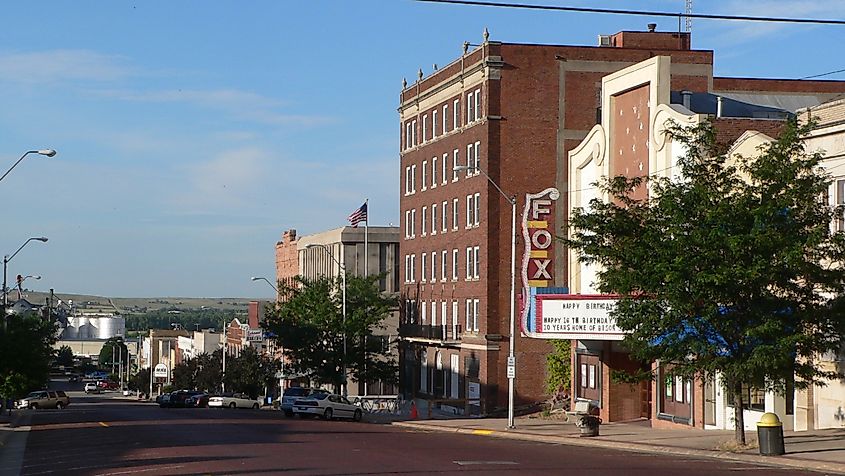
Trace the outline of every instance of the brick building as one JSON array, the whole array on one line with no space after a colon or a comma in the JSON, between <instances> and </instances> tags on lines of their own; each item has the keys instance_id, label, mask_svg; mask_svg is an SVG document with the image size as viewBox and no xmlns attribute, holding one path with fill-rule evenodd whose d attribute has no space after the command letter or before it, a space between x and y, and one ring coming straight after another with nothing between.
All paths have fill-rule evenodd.
<instances>
[{"instance_id":1,"label":"brick building","mask_svg":"<svg viewBox=\"0 0 845 476\"><path fill-rule=\"evenodd\" d=\"M402 389L406 396L481 400L488 409L507 405L506 357L508 353L510 294L510 205L486 178L485 173L507 195L516 197L518 210L523 211L523 233L517 232L517 267L521 269L518 295L522 332L516 336L516 404L544 400L545 360L550 347L544 340L527 338L534 332L526 327L527 306L521 305L537 292L568 292L570 286L565 249L549 237L562 234L568 207L568 155L602 119L602 77L661 54L671 59L666 71L671 91L701 93L788 111L817 104L845 91L842 82L713 78L713 51L690 49L689 33L623 32L601 38L601 47L521 44L490 41L486 33L482 44L444 67L404 87L400 96L400 212L402 220L401 267L403 306L400 318ZM526 194L539 195L554 188L564 193L548 193L547 214L529 221ZM541 228L548 242L526 243L524 237ZM484 172L453 172L454 165L474 165Z\"/></svg>"}]
</instances>

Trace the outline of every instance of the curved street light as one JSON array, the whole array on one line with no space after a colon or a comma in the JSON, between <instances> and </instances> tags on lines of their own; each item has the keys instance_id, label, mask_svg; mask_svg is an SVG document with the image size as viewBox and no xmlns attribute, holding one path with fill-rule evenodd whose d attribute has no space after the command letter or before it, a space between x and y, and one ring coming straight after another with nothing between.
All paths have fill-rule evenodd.
<instances>
[{"instance_id":1,"label":"curved street light","mask_svg":"<svg viewBox=\"0 0 845 476\"><path fill-rule=\"evenodd\" d=\"M346 359L347 349L346 322L346 318L347 314L346 309L346 268L334 255L328 246L324 244L310 244L305 247L307 249L321 248L327 252L334 262L338 264L342 274L342 312L343 334L342 373L342 393L344 397L348 396L347 375Z\"/></svg>"},{"instance_id":2,"label":"curved street light","mask_svg":"<svg viewBox=\"0 0 845 476\"><path fill-rule=\"evenodd\" d=\"M277 295L278 297L279 292L277 286L273 285L271 281L264 277L251 277L252 282L253 281L257 281L262 280L266 282L269 286L273 288Z\"/></svg>"},{"instance_id":3,"label":"curved street light","mask_svg":"<svg viewBox=\"0 0 845 476\"><path fill-rule=\"evenodd\" d=\"M8 303L7 296L7 265L29 242L34 241L47 242L49 238L45 237L30 237L10 256L8 255L4 256L3 263L3 297L2 301L3 307L3 318L5 315L6 307Z\"/></svg>"},{"instance_id":4,"label":"curved street light","mask_svg":"<svg viewBox=\"0 0 845 476\"><path fill-rule=\"evenodd\" d=\"M56 151L52 149L44 149L40 150L31 150L24 153L0 178L0 182L27 156L31 154L37 154L42 155L48 157L52 157L56 155Z\"/></svg>"},{"instance_id":5,"label":"curved street light","mask_svg":"<svg viewBox=\"0 0 845 476\"><path fill-rule=\"evenodd\" d=\"M510 325L509 350L507 366L513 368L513 370L508 369L508 421L507 428L511 429L515 428L514 417L514 408L515 360L515 279L516 269L515 258L516 236L516 211L517 203L516 196L508 196L490 176L483 170L477 166L463 165L455 165L453 169L455 172L467 170L477 171L483 174L487 179L511 206L512 211L511 250L511 271L510 294Z\"/></svg>"}]
</instances>

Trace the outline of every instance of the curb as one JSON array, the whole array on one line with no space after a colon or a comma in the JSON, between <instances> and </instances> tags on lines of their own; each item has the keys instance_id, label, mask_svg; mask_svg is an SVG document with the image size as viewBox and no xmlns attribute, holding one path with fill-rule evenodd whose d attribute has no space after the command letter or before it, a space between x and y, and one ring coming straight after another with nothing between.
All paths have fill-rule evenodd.
<instances>
[{"instance_id":1,"label":"curb","mask_svg":"<svg viewBox=\"0 0 845 476\"><path fill-rule=\"evenodd\" d=\"M756 455L720 452L709 450L680 448L676 447L631 443L609 440L595 439L602 437L583 438L576 436L564 436L542 435L517 431L504 431L479 428L475 429L409 422L392 422L394 426L426 431L446 432L545 443L561 444L574 446L595 447L645 453L678 455L725 460L769 466L791 468L832 473L845 475L845 465L807 460L797 460Z\"/></svg>"}]
</instances>

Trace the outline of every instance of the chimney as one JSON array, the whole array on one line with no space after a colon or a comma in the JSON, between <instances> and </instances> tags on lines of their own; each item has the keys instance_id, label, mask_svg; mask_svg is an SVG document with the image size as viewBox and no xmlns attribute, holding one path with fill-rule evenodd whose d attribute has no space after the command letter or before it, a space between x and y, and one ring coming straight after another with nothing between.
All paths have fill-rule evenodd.
<instances>
[{"instance_id":1,"label":"chimney","mask_svg":"<svg viewBox=\"0 0 845 476\"><path fill-rule=\"evenodd\" d=\"M652 33L656 31L657 24L655 23L648 23L647 26L648 32L652 32Z\"/></svg>"},{"instance_id":2,"label":"chimney","mask_svg":"<svg viewBox=\"0 0 845 476\"><path fill-rule=\"evenodd\" d=\"M691 101L692 91L686 90L682 90L680 94L681 94L682 98L682 103L685 108L689 110L691 110Z\"/></svg>"},{"instance_id":3,"label":"chimney","mask_svg":"<svg viewBox=\"0 0 845 476\"><path fill-rule=\"evenodd\" d=\"M717 106L716 117L719 118L723 117L723 99L721 96L717 96Z\"/></svg>"}]
</instances>

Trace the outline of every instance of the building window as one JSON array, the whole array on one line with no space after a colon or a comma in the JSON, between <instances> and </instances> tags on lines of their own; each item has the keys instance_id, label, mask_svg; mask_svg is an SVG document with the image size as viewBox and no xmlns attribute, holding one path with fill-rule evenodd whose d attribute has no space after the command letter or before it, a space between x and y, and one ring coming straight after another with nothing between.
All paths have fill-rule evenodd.
<instances>
[{"instance_id":1,"label":"building window","mask_svg":"<svg viewBox=\"0 0 845 476\"><path fill-rule=\"evenodd\" d=\"M836 182L836 205L841 206L845 205L845 179L837 179ZM845 215L840 214L837 218L836 231L845 231Z\"/></svg>"},{"instance_id":2,"label":"building window","mask_svg":"<svg viewBox=\"0 0 845 476\"><path fill-rule=\"evenodd\" d=\"M459 302L456 300L452 300L452 317L453 335L457 335L457 328L459 320Z\"/></svg>"},{"instance_id":3,"label":"building window","mask_svg":"<svg viewBox=\"0 0 845 476\"><path fill-rule=\"evenodd\" d=\"M406 210L405 215L405 239L410 239L411 237L411 212L410 210Z\"/></svg>"},{"instance_id":4,"label":"building window","mask_svg":"<svg viewBox=\"0 0 845 476\"><path fill-rule=\"evenodd\" d=\"M424 190L423 191L427 189L427 169L428 161L423 160L422 165L421 190Z\"/></svg>"},{"instance_id":5,"label":"building window","mask_svg":"<svg viewBox=\"0 0 845 476\"><path fill-rule=\"evenodd\" d=\"M416 209L412 209L411 212L411 238L415 238L415 231L416 213Z\"/></svg>"},{"instance_id":6,"label":"building window","mask_svg":"<svg viewBox=\"0 0 845 476\"><path fill-rule=\"evenodd\" d=\"M453 199L452 222L452 229L457 231L459 224L459 202L457 198Z\"/></svg>"},{"instance_id":7,"label":"building window","mask_svg":"<svg viewBox=\"0 0 845 476\"><path fill-rule=\"evenodd\" d=\"M443 233L447 232L448 226L447 222L448 214L448 201L443 201L442 203L441 224L441 230Z\"/></svg>"},{"instance_id":8,"label":"building window","mask_svg":"<svg viewBox=\"0 0 845 476\"><path fill-rule=\"evenodd\" d=\"M436 235L437 233L437 204L432 204L431 208L432 212L431 217L431 235Z\"/></svg>"},{"instance_id":9,"label":"building window","mask_svg":"<svg viewBox=\"0 0 845 476\"><path fill-rule=\"evenodd\" d=\"M475 119L473 115L475 110L474 103L474 96L472 92L467 94L467 102L466 100L467 108L467 124L473 123Z\"/></svg>"},{"instance_id":10,"label":"building window","mask_svg":"<svg viewBox=\"0 0 845 476\"><path fill-rule=\"evenodd\" d=\"M427 355L426 351L422 351L420 358L420 391L424 393L428 393L428 374Z\"/></svg>"},{"instance_id":11,"label":"building window","mask_svg":"<svg viewBox=\"0 0 845 476\"><path fill-rule=\"evenodd\" d=\"M479 251L480 247L476 245L473 249L473 276L475 279L479 279L480 259L480 253Z\"/></svg>"},{"instance_id":12,"label":"building window","mask_svg":"<svg viewBox=\"0 0 845 476\"><path fill-rule=\"evenodd\" d=\"M466 165L473 168L475 162L473 154L474 148L472 144L467 144ZM475 175L476 171L472 168L467 168L466 173L466 177L470 177Z\"/></svg>"},{"instance_id":13,"label":"building window","mask_svg":"<svg viewBox=\"0 0 845 476\"><path fill-rule=\"evenodd\" d=\"M411 140L412 146L416 146L418 143L417 122L415 118L413 121L412 119L411 132L411 136L412 134Z\"/></svg>"},{"instance_id":14,"label":"building window","mask_svg":"<svg viewBox=\"0 0 845 476\"><path fill-rule=\"evenodd\" d=\"M431 326L437 326L437 302L438 301L435 300L431 301Z\"/></svg>"},{"instance_id":15,"label":"building window","mask_svg":"<svg viewBox=\"0 0 845 476\"><path fill-rule=\"evenodd\" d=\"M442 130L444 135L446 134L448 129L447 128L448 108L448 104L444 104L443 109L443 119Z\"/></svg>"},{"instance_id":16,"label":"building window","mask_svg":"<svg viewBox=\"0 0 845 476\"><path fill-rule=\"evenodd\" d=\"M447 301L442 299L441 304L441 313L440 311L442 325L444 328L444 338L446 337L445 334L445 328L447 324L447 320L448 316L447 311Z\"/></svg>"},{"instance_id":17,"label":"building window","mask_svg":"<svg viewBox=\"0 0 845 476\"><path fill-rule=\"evenodd\" d=\"M448 153L444 153L442 157L442 171L441 176L442 184L445 185L447 184L447 180L448 174L447 176L448 168Z\"/></svg>"},{"instance_id":18,"label":"building window","mask_svg":"<svg viewBox=\"0 0 845 476\"><path fill-rule=\"evenodd\" d=\"M432 250L431 255L431 282L435 282L437 278L437 252Z\"/></svg>"},{"instance_id":19,"label":"building window","mask_svg":"<svg viewBox=\"0 0 845 476\"><path fill-rule=\"evenodd\" d=\"M438 112L435 108L435 110L432 110L432 138L436 137L437 133L437 124Z\"/></svg>"},{"instance_id":20,"label":"building window","mask_svg":"<svg viewBox=\"0 0 845 476\"><path fill-rule=\"evenodd\" d=\"M475 227L479 226L480 214L480 193L475 193L473 197L473 208L474 210L473 215L474 219L473 223Z\"/></svg>"},{"instance_id":21,"label":"building window","mask_svg":"<svg viewBox=\"0 0 845 476\"><path fill-rule=\"evenodd\" d=\"M410 178L411 170L410 165L405 168L405 194L406 196L410 194L411 186L410 188L411 182Z\"/></svg>"},{"instance_id":22,"label":"building window","mask_svg":"<svg viewBox=\"0 0 845 476\"><path fill-rule=\"evenodd\" d=\"M474 262L473 253L473 247L466 247L466 280L472 279L473 275L473 266Z\"/></svg>"},{"instance_id":23,"label":"building window","mask_svg":"<svg viewBox=\"0 0 845 476\"><path fill-rule=\"evenodd\" d=\"M473 332L478 332L479 330L478 322L479 320L479 299L474 299L473 302Z\"/></svg>"},{"instance_id":24,"label":"building window","mask_svg":"<svg viewBox=\"0 0 845 476\"><path fill-rule=\"evenodd\" d=\"M426 236L427 232L427 226L426 228L427 218L427 207L422 207L421 212L421 236Z\"/></svg>"},{"instance_id":25,"label":"building window","mask_svg":"<svg viewBox=\"0 0 845 476\"><path fill-rule=\"evenodd\" d=\"M452 181L454 182L458 180L458 171L454 170L456 166L460 165L459 150L460 149L454 149L453 154L453 176Z\"/></svg>"},{"instance_id":26,"label":"building window","mask_svg":"<svg viewBox=\"0 0 845 476\"><path fill-rule=\"evenodd\" d=\"M415 164L411 166L411 194L414 194L416 191L416 184L415 180L416 174L416 164Z\"/></svg>"},{"instance_id":27,"label":"building window","mask_svg":"<svg viewBox=\"0 0 845 476\"><path fill-rule=\"evenodd\" d=\"M472 227L475 222L474 213L474 202L473 195L466 195L466 228L468 229Z\"/></svg>"},{"instance_id":28,"label":"building window","mask_svg":"<svg viewBox=\"0 0 845 476\"><path fill-rule=\"evenodd\" d=\"M423 115L422 122L422 141L424 144L427 140L427 133L428 117L427 115Z\"/></svg>"},{"instance_id":29,"label":"building window","mask_svg":"<svg viewBox=\"0 0 845 476\"><path fill-rule=\"evenodd\" d=\"M427 309L428 307L426 302L422 301L421 304L421 322L420 320L421 325L426 325L427 323ZM423 257L425 256L424 254Z\"/></svg>"},{"instance_id":30,"label":"building window","mask_svg":"<svg viewBox=\"0 0 845 476\"><path fill-rule=\"evenodd\" d=\"M454 130L460 126L459 118L460 120L460 98L454 100L453 105L453 122L452 129Z\"/></svg>"},{"instance_id":31,"label":"building window","mask_svg":"<svg viewBox=\"0 0 845 476\"><path fill-rule=\"evenodd\" d=\"M404 282L406 283L410 283L411 279L410 278L410 255L405 255L405 265Z\"/></svg>"},{"instance_id":32,"label":"building window","mask_svg":"<svg viewBox=\"0 0 845 476\"><path fill-rule=\"evenodd\" d=\"M437 184L437 164L438 158L433 156L432 161L431 182L431 188L436 188Z\"/></svg>"},{"instance_id":33,"label":"building window","mask_svg":"<svg viewBox=\"0 0 845 476\"><path fill-rule=\"evenodd\" d=\"M410 282L413 283L415 282L416 274L416 254L412 254L411 256L410 277Z\"/></svg>"},{"instance_id":34,"label":"building window","mask_svg":"<svg viewBox=\"0 0 845 476\"><path fill-rule=\"evenodd\" d=\"M481 109L480 104L480 89L476 89L474 93L474 120L478 120L481 118L480 113Z\"/></svg>"},{"instance_id":35,"label":"building window","mask_svg":"<svg viewBox=\"0 0 845 476\"><path fill-rule=\"evenodd\" d=\"M458 249L453 249L452 258L452 280L457 282L458 278Z\"/></svg>"},{"instance_id":36,"label":"building window","mask_svg":"<svg viewBox=\"0 0 845 476\"><path fill-rule=\"evenodd\" d=\"M447 264L448 254L447 250L442 250L441 257L441 281L445 282L446 281L448 272L447 271Z\"/></svg>"},{"instance_id":37,"label":"building window","mask_svg":"<svg viewBox=\"0 0 845 476\"><path fill-rule=\"evenodd\" d=\"M472 310L473 308L472 299L465 299L465 314L466 318L465 327L467 331L472 331L473 327L472 326L473 321Z\"/></svg>"},{"instance_id":38,"label":"building window","mask_svg":"<svg viewBox=\"0 0 845 476\"><path fill-rule=\"evenodd\" d=\"M405 145L405 149L408 149L412 147L412 138L411 125L411 121L407 121L409 122L406 122L406 130Z\"/></svg>"},{"instance_id":39,"label":"building window","mask_svg":"<svg viewBox=\"0 0 845 476\"><path fill-rule=\"evenodd\" d=\"M480 141L476 141L473 145L474 172L475 176L476 175L480 174L480 168L481 164L480 159Z\"/></svg>"},{"instance_id":40,"label":"building window","mask_svg":"<svg viewBox=\"0 0 845 476\"><path fill-rule=\"evenodd\" d=\"M427 256L429 256L425 253L421 253L421 272L420 281L422 282L426 282L427 276Z\"/></svg>"}]
</instances>

